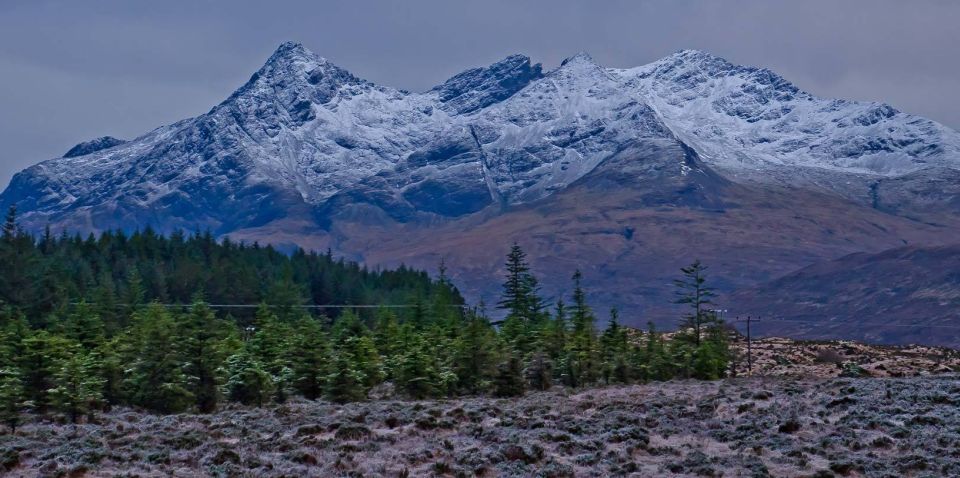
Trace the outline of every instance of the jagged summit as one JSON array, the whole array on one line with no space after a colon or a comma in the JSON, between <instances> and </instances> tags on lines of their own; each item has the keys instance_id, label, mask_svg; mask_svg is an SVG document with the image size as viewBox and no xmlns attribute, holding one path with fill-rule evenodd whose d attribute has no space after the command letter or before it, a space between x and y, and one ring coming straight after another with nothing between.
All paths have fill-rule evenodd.
<instances>
[{"instance_id":1,"label":"jagged summit","mask_svg":"<svg viewBox=\"0 0 960 478\"><path fill-rule=\"evenodd\" d=\"M436 93L444 109L455 114L469 113L506 99L533 81L542 77L542 68L540 64L531 64L530 58L524 55L514 54L489 66L470 69L456 75L431 90Z\"/></svg>"},{"instance_id":2,"label":"jagged summit","mask_svg":"<svg viewBox=\"0 0 960 478\"><path fill-rule=\"evenodd\" d=\"M108 136L104 136L95 139L77 144L66 152L63 156L64 158L68 158L90 154L99 151L117 146L126 142L127 141Z\"/></svg>"},{"instance_id":3,"label":"jagged summit","mask_svg":"<svg viewBox=\"0 0 960 478\"><path fill-rule=\"evenodd\" d=\"M283 42L249 81L208 113L157 129L129 142L103 138L74 147L65 157L51 160L18 173L0 199L0 207L15 203L38 224L67 221L87 230L164 223L170 227L209 228L221 233L264 224L289 215L291 210L331 210L327 201L367 201L386 209L389 217L416 218L422 212L444 216L468 215L491 204L519 204L543 199L565 189L622 151L695 151L705 166L739 178L788 183L808 181L858 200L869 195L871 181L934 168L957 168L960 161L959 134L934 122L897 111L887 105L815 98L767 69L739 66L700 50L682 50L650 64L632 69L604 68L585 53L575 54L550 72L524 55L511 55L488 66L469 69L420 94L366 82L296 42ZM684 172L682 159L655 163Z\"/></svg>"},{"instance_id":4,"label":"jagged summit","mask_svg":"<svg viewBox=\"0 0 960 478\"><path fill-rule=\"evenodd\" d=\"M596 65L596 63L592 57L592 56L585 52L578 52L578 53L561 61L560 67L565 66L569 64L576 63L584 63L589 64Z\"/></svg>"}]
</instances>

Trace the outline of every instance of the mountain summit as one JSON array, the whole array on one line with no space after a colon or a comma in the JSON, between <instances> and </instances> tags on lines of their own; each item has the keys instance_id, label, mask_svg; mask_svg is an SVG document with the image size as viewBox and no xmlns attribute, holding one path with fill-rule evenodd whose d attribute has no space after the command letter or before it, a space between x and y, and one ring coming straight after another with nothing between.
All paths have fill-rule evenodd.
<instances>
[{"instance_id":1,"label":"mountain summit","mask_svg":"<svg viewBox=\"0 0 960 478\"><path fill-rule=\"evenodd\" d=\"M624 283L621 267L636 266L655 253L649 267L655 280L679 264L660 258L695 255L718 262L724 288L748 284L821 260L855 252L872 252L909 242L938 241L952 232L960 207L951 191L960 189L960 134L933 121L898 111L887 104L817 98L767 69L739 66L699 50L683 50L647 65L626 69L605 68L581 52L548 72L524 55L511 55L491 65L467 70L425 92L412 93L363 80L296 43L283 43L249 81L206 114L161 127L126 142L107 137L80 144L63 157L45 161L18 173L0 197L0 207L17 206L25 227L90 231L139 228L204 230L245 239L336 250L371 263L403 262L431 265L442 255L483 281L498 273L500 250L465 250L489 240L529 239L531 252L551 268L594 260L601 280ZM747 263L730 257L748 246L765 261L755 274L732 270ZM638 299L613 286L606 297L612 305L658 300L658 290ZM732 231L705 245L702 239L721 230ZM729 229L740 220L750 234ZM559 290L561 280L546 284Z\"/></svg>"}]
</instances>

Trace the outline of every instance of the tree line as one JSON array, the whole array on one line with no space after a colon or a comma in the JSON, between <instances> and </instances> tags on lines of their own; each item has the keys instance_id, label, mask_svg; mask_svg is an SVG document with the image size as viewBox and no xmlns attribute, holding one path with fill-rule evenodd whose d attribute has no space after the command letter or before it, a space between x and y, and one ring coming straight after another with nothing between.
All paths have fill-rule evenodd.
<instances>
[{"instance_id":1,"label":"tree line","mask_svg":"<svg viewBox=\"0 0 960 478\"><path fill-rule=\"evenodd\" d=\"M114 406L130 406L157 413L213 412L227 402L256 406L284 402L294 396L343 402L365 400L375 388L412 398L447 397L480 394L508 397L557 385L573 387L665 380L677 377L712 379L724 376L728 361L726 329L705 307L712 295L699 262L685 268L677 282L678 302L690 306L683 327L668 336L650 328L644 333L620 325L618 311L611 310L606 327L600 331L579 271L572 275L573 294L547 305L522 249L514 243L507 257L502 294L496 306L504 320L492 322L482 304L469 309L441 266L438 278L407 268L375 272L330 256L297 251L288 255L263 247L214 240L207 235L163 237L146 231L130 235L114 232L86 238L45 234L38 239L19 230L11 213L0 239L0 258L5 272L21 266L0 285L0 419L11 429L18 425L26 410L42 415L58 414L73 422L95 419L96 413ZM344 311L315 317L298 305L318 302L404 304L408 307ZM211 302L261 303L249 318L213 310ZM55 304L35 303L43 297L55 297ZM235 291L220 281L248 286ZM26 290L8 290L15 283Z\"/></svg>"}]
</instances>

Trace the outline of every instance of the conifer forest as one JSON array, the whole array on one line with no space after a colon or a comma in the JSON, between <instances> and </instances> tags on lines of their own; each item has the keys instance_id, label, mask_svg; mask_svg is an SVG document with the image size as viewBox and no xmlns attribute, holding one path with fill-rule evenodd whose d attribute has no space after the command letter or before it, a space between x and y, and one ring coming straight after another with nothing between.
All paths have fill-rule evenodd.
<instances>
[{"instance_id":1,"label":"conifer forest","mask_svg":"<svg viewBox=\"0 0 960 478\"><path fill-rule=\"evenodd\" d=\"M705 307L712 293L699 261L677 273L678 303L688 306L687 325L667 340L652 327L644 333L619 325L617 309L601 315L591 308L586 280L579 271L571 271L572 295L549 303L539 294L538 281L519 244L508 245L501 299L496 305L467 304L441 266L437 278L413 269L375 270L325 254L298 250L287 255L272 248L216 239L209 234L157 234L148 229L130 234L111 232L87 236L46 233L37 238L20 230L11 208L0 237L0 305L0 416L8 429L15 430L26 414L53 415L77 424L115 406L127 406L158 414L215 412L229 402L258 407L283 403L295 396L341 403L367 400L378 388L391 387L398 395L412 399L476 396L510 397L558 386L574 388L665 380L676 377L714 379L725 376L728 360L728 331Z\"/></svg>"}]
</instances>

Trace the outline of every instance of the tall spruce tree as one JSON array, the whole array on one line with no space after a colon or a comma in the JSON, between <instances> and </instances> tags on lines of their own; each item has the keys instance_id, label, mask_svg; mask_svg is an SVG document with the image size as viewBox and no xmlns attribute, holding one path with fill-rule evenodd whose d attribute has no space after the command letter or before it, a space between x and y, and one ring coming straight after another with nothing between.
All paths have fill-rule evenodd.
<instances>
[{"instance_id":1,"label":"tall spruce tree","mask_svg":"<svg viewBox=\"0 0 960 478\"><path fill-rule=\"evenodd\" d=\"M493 389L494 395L498 397L509 397L522 395L525 391L522 361L516 352L508 351L505 356L497 366L496 373L494 378Z\"/></svg>"},{"instance_id":2,"label":"tall spruce tree","mask_svg":"<svg viewBox=\"0 0 960 478\"><path fill-rule=\"evenodd\" d=\"M183 364L177 351L178 347L175 323L167 310L159 304L151 304L137 314L134 335L135 360L127 379L127 386L130 391L130 398L133 404L160 413L178 413L187 410L194 402L195 398L189 389L188 377L183 373Z\"/></svg>"},{"instance_id":3,"label":"tall spruce tree","mask_svg":"<svg viewBox=\"0 0 960 478\"><path fill-rule=\"evenodd\" d=\"M613 308L610 312L610 320L600 339L600 343L603 375L604 383L627 383L633 375L630 367L629 356L630 349L626 332L619 324L619 314L617 309Z\"/></svg>"},{"instance_id":4,"label":"tall spruce tree","mask_svg":"<svg viewBox=\"0 0 960 478\"><path fill-rule=\"evenodd\" d=\"M363 400L367 396L365 383L367 379L366 375L359 369L348 352L342 350L334 352L329 373L325 381L324 394L326 398L336 403L343 403Z\"/></svg>"},{"instance_id":5,"label":"tall spruce tree","mask_svg":"<svg viewBox=\"0 0 960 478\"><path fill-rule=\"evenodd\" d=\"M227 399L234 402L261 407L269 402L274 393L275 383L271 375L255 356L245 349L241 349L238 353L232 355L227 358L223 367L222 373L225 377L223 392Z\"/></svg>"},{"instance_id":6,"label":"tall spruce tree","mask_svg":"<svg viewBox=\"0 0 960 478\"><path fill-rule=\"evenodd\" d=\"M574 287L571 317L572 328L568 345L568 385L577 386L583 386L593 383L597 378L599 365L597 355L597 346L595 322L595 318L592 311L587 303L586 294L582 286L582 273L578 270L573 274Z\"/></svg>"},{"instance_id":7,"label":"tall spruce tree","mask_svg":"<svg viewBox=\"0 0 960 478\"><path fill-rule=\"evenodd\" d=\"M22 412L24 408L30 405L25 396L21 375L19 371L10 361L6 361L0 368L0 423L9 428L11 434L15 432L22 420Z\"/></svg>"},{"instance_id":8,"label":"tall spruce tree","mask_svg":"<svg viewBox=\"0 0 960 478\"><path fill-rule=\"evenodd\" d=\"M215 316L214 312L199 296L194 301L188 313L180 319L179 337L178 342L184 372L187 379L188 389L193 396L196 408L201 413L210 413L216 410L220 396L218 378L218 370L222 365L225 358L219 344L228 334Z\"/></svg>"},{"instance_id":9,"label":"tall spruce tree","mask_svg":"<svg viewBox=\"0 0 960 478\"><path fill-rule=\"evenodd\" d=\"M52 334L44 330L39 330L31 333L23 339L23 348L20 357L20 368L24 382L24 391L34 410L41 414L46 413L51 405L50 390L55 387L55 375L60 364L67 360L70 349L75 345L61 336Z\"/></svg>"},{"instance_id":10,"label":"tall spruce tree","mask_svg":"<svg viewBox=\"0 0 960 478\"><path fill-rule=\"evenodd\" d=\"M706 309L707 305L711 304L711 298L715 296L714 289L706 285L706 273L707 267L696 259L691 265L681 268L682 278L674 281L677 297L675 303L685 305L692 309L690 313L685 316L683 327L692 331L694 345L699 346L701 342L703 324L709 320L710 315Z\"/></svg>"},{"instance_id":11,"label":"tall spruce tree","mask_svg":"<svg viewBox=\"0 0 960 478\"><path fill-rule=\"evenodd\" d=\"M307 399L314 400L321 396L326 378L329 373L330 354L328 338L319 322L311 318L302 318L295 327L295 334L291 343L289 354L290 366L293 374L292 383L294 389Z\"/></svg>"},{"instance_id":12,"label":"tall spruce tree","mask_svg":"<svg viewBox=\"0 0 960 478\"><path fill-rule=\"evenodd\" d=\"M290 323L281 321L279 317L273 312L273 308L262 303L257 312L255 323L255 332L248 345L249 349L258 363L271 375L274 384L273 388L275 401L282 403L286 400L292 385L293 372L287 359L290 353L290 341L292 336Z\"/></svg>"},{"instance_id":13,"label":"tall spruce tree","mask_svg":"<svg viewBox=\"0 0 960 478\"><path fill-rule=\"evenodd\" d=\"M530 271L530 267L526 259L526 254L518 244L514 243L507 257L506 265L507 274L502 287L502 295L497 307L507 312L502 328L501 340L522 355L528 353L535 347L542 324L544 306L543 301L539 296L539 289L538 280Z\"/></svg>"},{"instance_id":14,"label":"tall spruce tree","mask_svg":"<svg viewBox=\"0 0 960 478\"><path fill-rule=\"evenodd\" d=\"M454 372L458 379L458 389L467 393L477 394L487 390L491 383L497 361L496 350L496 332L490 324L488 319L475 310L468 316L462 336L454 344Z\"/></svg>"},{"instance_id":15,"label":"tall spruce tree","mask_svg":"<svg viewBox=\"0 0 960 478\"><path fill-rule=\"evenodd\" d=\"M100 364L95 355L78 347L74 347L67 357L58 365L53 377L53 386L49 391L53 407L58 411L66 415L72 423L77 423L82 416L92 417L94 412L102 406L102 398L104 381L100 373Z\"/></svg>"}]
</instances>

